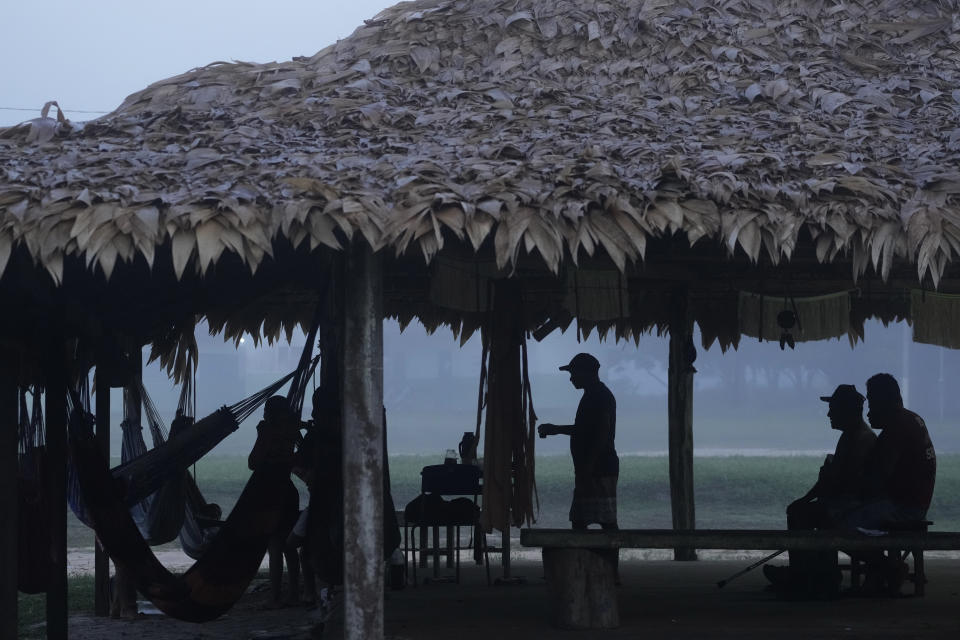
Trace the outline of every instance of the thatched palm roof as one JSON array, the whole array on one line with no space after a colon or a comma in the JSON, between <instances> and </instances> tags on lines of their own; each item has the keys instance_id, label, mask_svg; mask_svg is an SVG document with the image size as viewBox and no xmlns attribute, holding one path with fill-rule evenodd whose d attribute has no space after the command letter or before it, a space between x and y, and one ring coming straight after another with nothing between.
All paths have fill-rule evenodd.
<instances>
[{"instance_id":1,"label":"thatched palm roof","mask_svg":"<svg viewBox=\"0 0 960 640\"><path fill-rule=\"evenodd\" d=\"M22 247L59 282L66 254L110 275L118 264L142 255L151 265L159 248L169 246L177 278L189 269L202 272L230 252L255 270L279 236L299 245L338 247L358 232L374 246L431 257L453 240L478 248L492 237L497 264L508 267L526 252L537 252L551 271L585 254L606 253L619 268L643 258L649 242L680 232L692 242L716 243L755 260L765 253L774 264L790 257L806 230L819 260L850 259L854 278L872 264L885 276L896 260L914 263L919 277L937 280L960 248L960 50L958 0L833 2L828 0L619 0L427 0L394 6L315 56L271 64L217 63L157 83L129 97L114 113L76 128L41 122L0 131L0 274L14 248Z\"/></svg>"}]
</instances>

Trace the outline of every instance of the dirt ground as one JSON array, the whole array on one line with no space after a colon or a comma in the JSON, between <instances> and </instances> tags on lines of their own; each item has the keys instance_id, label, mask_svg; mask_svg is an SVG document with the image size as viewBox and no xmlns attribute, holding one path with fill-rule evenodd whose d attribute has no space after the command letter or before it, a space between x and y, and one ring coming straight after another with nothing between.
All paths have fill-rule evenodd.
<instances>
[{"instance_id":1,"label":"dirt ground","mask_svg":"<svg viewBox=\"0 0 960 640\"><path fill-rule=\"evenodd\" d=\"M719 590L716 582L743 568L750 561L729 559L680 562L631 558L621 563L623 585L619 591L621 627L610 631L565 631L552 626L540 561L529 556L514 562L513 574L525 578L522 584L488 586L482 568L465 564L461 584L429 584L386 593L385 633L391 640L492 640L513 640L537 638L652 638L690 639L875 638L960 638L960 559L929 558L927 562L928 585L926 598L844 598L827 602L784 602L765 589L765 581L759 568ZM184 640L307 639L315 613L300 607L271 610L263 609L269 595L262 580L257 582L235 608L218 620L201 625L186 623L149 613L136 620L115 620L79 615L70 619L70 638L76 640L129 639L146 640ZM342 617L335 608L323 638L339 638L343 636ZM491 558L493 576L500 575L499 559Z\"/></svg>"}]
</instances>

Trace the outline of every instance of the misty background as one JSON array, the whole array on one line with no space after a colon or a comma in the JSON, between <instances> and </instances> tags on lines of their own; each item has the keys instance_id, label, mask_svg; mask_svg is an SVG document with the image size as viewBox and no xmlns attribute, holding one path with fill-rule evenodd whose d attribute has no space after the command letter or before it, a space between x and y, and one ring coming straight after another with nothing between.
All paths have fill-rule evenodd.
<instances>
[{"instance_id":1,"label":"misty background","mask_svg":"<svg viewBox=\"0 0 960 640\"><path fill-rule=\"evenodd\" d=\"M906 322L885 326L872 320L866 324L866 340L851 348L848 339L798 343L795 350L782 350L776 343L743 337L738 350L698 349L694 382L694 443L696 455L811 453L832 452L839 434L828 427L827 406L818 396L829 395L838 384L854 384L864 394L866 378L877 372L891 372L901 384L906 406L925 418L938 453L960 452L960 431L956 423L960 402L955 382L960 371L960 352L913 342L911 328ZM447 448L455 449L463 433L475 429L481 352L479 336L472 337L463 347L445 328L430 335L416 322L402 331L395 321L384 322L384 382L389 454L436 454L438 464ZM565 333L553 332L541 342L528 339L529 363L534 405L540 422L572 423L580 394L557 367L581 350L594 354L601 362L600 376L618 399L617 450L622 454L661 454L667 451L667 337L644 335L638 343L599 340L595 332L579 345L573 327ZM198 418L254 393L296 367L305 337L297 333L291 343L255 346L249 336L238 346L209 335L204 324L198 327L199 365L196 377ZM156 362L144 367L144 385L168 424L176 409L179 391ZM262 409L212 451L212 455L246 455L252 446ZM112 391L111 452L119 453L122 400L120 390ZM568 443L564 437L536 440L537 454L566 454ZM311 412L308 395L303 416Z\"/></svg>"}]
</instances>

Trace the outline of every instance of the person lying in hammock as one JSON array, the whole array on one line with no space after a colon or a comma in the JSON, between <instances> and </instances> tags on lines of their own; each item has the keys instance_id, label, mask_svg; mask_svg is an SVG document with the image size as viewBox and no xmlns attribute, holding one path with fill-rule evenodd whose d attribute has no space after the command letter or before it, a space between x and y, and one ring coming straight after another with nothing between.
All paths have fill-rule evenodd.
<instances>
[{"instance_id":1,"label":"person lying in hammock","mask_svg":"<svg viewBox=\"0 0 960 640\"><path fill-rule=\"evenodd\" d=\"M295 448L300 438L301 421L290 409L287 399L282 396L274 396L267 400L264 410L264 418L257 426L257 439L248 457L248 467L254 471L268 471L289 474L294 467L295 459ZM268 547L272 604L273 608L283 605L282 590L283 564L285 555L290 576L290 602L299 601L299 585L292 568L300 560L295 550L286 550L286 542L290 531L290 527L274 532Z\"/></svg>"}]
</instances>

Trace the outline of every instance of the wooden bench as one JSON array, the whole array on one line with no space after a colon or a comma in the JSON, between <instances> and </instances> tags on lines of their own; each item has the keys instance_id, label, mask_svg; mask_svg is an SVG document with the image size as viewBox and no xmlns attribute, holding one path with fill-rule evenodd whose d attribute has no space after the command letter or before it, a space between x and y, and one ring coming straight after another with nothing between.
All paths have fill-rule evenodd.
<instances>
[{"instance_id":1,"label":"wooden bench","mask_svg":"<svg viewBox=\"0 0 960 640\"><path fill-rule=\"evenodd\" d=\"M542 548L545 574L553 610L558 625L570 628L610 628L620 625L615 584L615 562L617 550L625 548L654 549L690 548L695 549L760 550L790 550L897 551L904 558L912 556L914 565L910 577L914 584L916 595L923 595L925 582L923 550L960 550L960 532L896 531L874 536L853 532L825 530L809 531L765 530L631 530L608 531L598 530L576 531L565 529L521 529L521 546Z\"/></svg>"}]
</instances>

